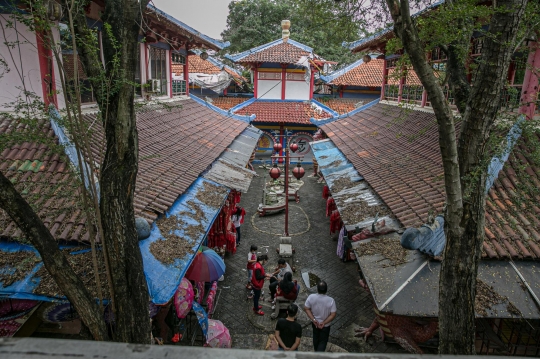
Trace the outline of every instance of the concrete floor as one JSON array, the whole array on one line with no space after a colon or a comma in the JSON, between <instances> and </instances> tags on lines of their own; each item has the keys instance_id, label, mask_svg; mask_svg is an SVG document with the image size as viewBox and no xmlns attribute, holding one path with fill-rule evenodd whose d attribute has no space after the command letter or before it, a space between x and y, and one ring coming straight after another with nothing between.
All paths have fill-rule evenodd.
<instances>
[{"instance_id":1,"label":"concrete floor","mask_svg":"<svg viewBox=\"0 0 540 359\"><path fill-rule=\"evenodd\" d=\"M336 255L337 235L329 235L329 219L325 215L326 202L322 197L323 184L317 182L317 178L309 177L313 168L304 166L307 175L303 178L304 184L300 190L300 204L290 200L290 217L289 232L293 239L293 245L296 249L295 263L296 271L293 277L302 283L302 290L297 301L301 309L308 293L301 279L301 272L312 272L328 283L328 295L336 299L337 309L337 318L332 322L330 342L335 345L328 348L333 351L340 351L376 353L404 352L399 346L382 342L375 336L367 342L354 337L354 329L363 326L369 326L374 318L371 301L368 295L358 284L359 277L356 262L343 263ZM274 331L275 321L270 319L271 308L268 302L268 289L262 304L266 313L263 318L252 314L252 302L246 299L248 292L244 287L247 281L246 258L251 244L256 244L263 255L268 248L269 262L265 268L267 272L276 267L278 258L275 249L278 245L280 235L283 231L284 211L262 217L257 216L257 207L262 201L262 193L265 177L268 182L268 170L256 168L259 176L254 178L248 193L243 194L241 204L246 210L246 217L242 229L241 243L235 255L228 254L225 260L227 267L224 281L220 282L221 292L213 319L221 320L229 329L233 340L233 346L237 348L264 349L267 341L268 335ZM299 316L299 321L305 325L302 336L310 338L312 334L304 314ZM302 349L310 350L309 343L304 338Z\"/></svg>"}]
</instances>

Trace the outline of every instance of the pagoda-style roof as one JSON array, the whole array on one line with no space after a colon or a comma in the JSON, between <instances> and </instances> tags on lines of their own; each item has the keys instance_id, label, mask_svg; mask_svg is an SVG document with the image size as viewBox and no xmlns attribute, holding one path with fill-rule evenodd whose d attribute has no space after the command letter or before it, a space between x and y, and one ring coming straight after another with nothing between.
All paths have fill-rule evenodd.
<instances>
[{"instance_id":1,"label":"pagoda-style roof","mask_svg":"<svg viewBox=\"0 0 540 359\"><path fill-rule=\"evenodd\" d=\"M233 62L245 64L252 63L265 63L296 64L302 56L306 56L316 61L324 62L319 56L313 53L313 48L290 39L285 43L282 38L263 45L262 45L235 55L226 54L225 57Z\"/></svg>"},{"instance_id":2,"label":"pagoda-style roof","mask_svg":"<svg viewBox=\"0 0 540 359\"><path fill-rule=\"evenodd\" d=\"M326 83L331 85L342 86L377 87L380 87L382 83L382 79L384 68L384 60L372 58L369 62L366 63L361 59L345 67L326 76L321 76L320 79Z\"/></svg>"},{"instance_id":3,"label":"pagoda-style roof","mask_svg":"<svg viewBox=\"0 0 540 359\"><path fill-rule=\"evenodd\" d=\"M392 25L366 38L357 40L353 42L343 42L341 46L348 48L353 52L357 52L376 49L381 51L382 44L387 42L387 41L395 36ZM423 15L438 7L443 4L444 4L445 0L441 0L419 11L412 15L412 19L422 15Z\"/></svg>"}]
</instances>

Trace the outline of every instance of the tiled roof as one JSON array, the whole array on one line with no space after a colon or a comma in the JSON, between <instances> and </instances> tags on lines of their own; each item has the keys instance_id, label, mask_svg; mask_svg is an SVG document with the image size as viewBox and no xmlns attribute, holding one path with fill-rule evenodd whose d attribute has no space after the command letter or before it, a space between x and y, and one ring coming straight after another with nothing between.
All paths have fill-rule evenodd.
<instances>
[{"instance_id":1,"label":"tiled roof","mask_svg":"<svg viewBox=\"0 0 540 359\"><path fill-rule=\"evenodd\" d=\"M172 107L166 110L150 107L137 115L137 125L139 137L139 168L136 185L134 206L136 215L153 222L159 214L164 213L181 194L205 171L247 126L246 122L226 117L215 112L193 100L189 99L168 104ZM80 240L88 240L88 235L84 225L84 216L74 203L77 198L74 194L78 187L65 155L50 154L46 146L33 143L25 143L4 150L0 157L0 170L16 183L18 188L26 198L32 198L47 226L57 239ZM92 139L92 148L95 158L101 158L104 143L103 128L96 127ZM1 236L13 237L17 235L17 227L0 211ZM4 121L0 123L0 133L4 133L10 124ZM42 128L47 131L48 137L55 137L47 122ZM98 122L93 114L86 114L85 120Z\"/></svg>"},{"instance_id":2,"label":"tiled roof","mask_svg":"<svg viewBox=\"0 0 540 359\"><path fill-rule=\"evenodd\" d=\"M434 114L382 104L378 104L354 115L321 126L328 136L353 164L357 170L382 199L401 223L406 227L417 227L426 222L428 213L431 209L440 214L445 200L443 171L438 139L436 120ZM526 210L519 210L510 202L515 196L518 181L514 167L526 164L529 177L527 185L535 187L540 186L540 170L532 165L527 157L514 151L489 193L489 197L486 203L486 237L483 248L483 258L523 258L540 259L540 209L535 204ZM527 150L522 140L518 145L518 149Z\"/></svg>"},{"instance_id":3,"label":"tiled roof","mask_svg":"<svg viewBox=\"0 0 540 359\"><path fill-rule=\"evenodd\" d=\"M228 110L248 100L249 100L249 98L241 97L218 97L216 98L212 98L212 103L213 105L225 110Z\"/></svg>"},{"instance_id":4,"label":"tiled roof","mask_svg":"<svg viewBox=\"0 0 540 359\"><path fill-rule=\"evenodd\" d=\"M342 114L348 113L356 108L356 104L361 100L357 99L341 98L337 98L335 99L330 99L323 102L323 104L324 104L341 115Z\"/></svg>"},{"instance_id":5,"label":"tiled roof","mask_svg":"<svg viewBox=\"0 0 540 359\"><path fill-rule=\"evenodd\" d=\"M498 176L489 192L486 202L486 235L483 248L483 256L491 258L540 259L540 213L538 191L540 187L540 169L535 164L532 146L527 146L529 142L522 139L517 142L515 149ZM524 198L523 188L536 189L536 195L533 191ZM540 136L537 135L528 140L539 144ZM531 197L536 199L531 201Z\"/></svg>"},{"instance_id":6,"label":"tiled roof","mask_svg":"<svg viewBox=\"0 0 540 359\"><path fill-rule=\"evenodd\" d=\"M237 55L226 55L226 57L238 63L255 63L260 62L283 63L292 64L297 63L301 56L307 56L312 54L312 49L304 45L291 40L284 42L280 39Z\"/></svg>"},{"instance_id":7,"label":"tiled roof","mask_svg":"<svg viewBox=\"0 0 540 359\"><path fill-rule=\"evenodd\" d=\"M300 101L263 101L259 100L239 110L235 114L246 115L256 114L255 123L268 122L275 123L302 124L311 125L310 118L323 119L331 117L331 115L323 111L319 113L312 108L311 104Z\"/></svg>"},{"instance_id":8,"label":"tiled roof","mask_svg":"<svg viewBox=\"0 0 540 359\"><path fill-rule=\"evenodd\" d=\"M219 60L212 59L215 61L204 60L198 55L188 55L189 67L189 72L192 73L215 74L219 74L223 69L230 75L237 80L241 81L245 81L246 79L240 75L223 64L220 64ZM183 73L183 65L173 64L172 66L172 70L177 76L181 76Z\"/></svg>"},{"instance_id":9,"label":"tiled roof","mask_svg":"<svg viewBox=\"0 0 540 359\"><path fill-rule=\"evenodd\" d=\"M367 63L362 62L362 63L334 79L329 83L338 86L343 86L341 85L351 86L374 87L381 87L382 83L383 75L384 60L380 59L373 59Z\"/></svg>"},{"instance_id":10,"label":"tiled roof","mask_svg":"<svg viewBox=\"0 0 540 359\"><path fill-rule=\"evenodd\" d=\"M4 149L0 155L0 171L13 183L21 195L28 200L55 238L62 240L89 240L89 235L85 228L86 217L80 200L78 183L70 167L69 159L63 154L63 150L57 146L58 142L49 121L41 121L38 127L44 132L39 137L42 143L32 142L27 142L16 144ZM2 209L0 212L0 237L18 238L23 234ZM12 131L16 126L19 133L30 133L29 124L21 126L12 119L3 118L0 114L0 136ZM29 139L38 134L28 134Z\"/></svg>"},{"instance_id":11,"label":"tiled roof","mask_svg":"<svg viewBox=\"0 0 540 359\"><path fill-rule=\"evenodd\" d=\"M434 115L429 113L414 111L405 112L397 106L377 104L352 116L323 125L322 128L360 173L381 197L404 226L418 226L426 221L428 211L433 208L440 213L444 200L443 172L438 143L438 135ZM420 137L420 131L426 131Z\"/></svg>"},{"instance_id":12,"label":"tiled roof","mask_svg":"<svg viewBox=\"0 0 540 359\"><path fill-rule=\"evenodd\" d=\"M411 68L407 70L406 75L405 83L408 85L417 85L422 86L421 82L416 73L412 68ZM396 76L402 76L398 73L394 73L396 72L396 68L391 68L388 72L387 84L392 85L399 85L400 79ZM438 78L439 77L439 73L434 71L434 75Z\"/></svg>"}]
</instances>

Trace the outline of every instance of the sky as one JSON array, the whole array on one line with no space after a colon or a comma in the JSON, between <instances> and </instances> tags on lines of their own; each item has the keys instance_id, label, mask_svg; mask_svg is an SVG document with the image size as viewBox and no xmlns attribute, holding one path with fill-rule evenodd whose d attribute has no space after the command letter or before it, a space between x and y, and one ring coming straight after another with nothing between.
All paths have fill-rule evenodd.
<instances>
[{"instance_id":1,"label":"sky","mask_svg":"<svg viewBox=\"0 0 540 359\"><path fill-rule=\"evenodd\" d=\"M156 7L177 19L183 22L204 34L216 39L221 39L220 33L226 28L226 21L228 14L228 6L231 0L153 0L152 2Z\"/></svg>"}]
</instances>

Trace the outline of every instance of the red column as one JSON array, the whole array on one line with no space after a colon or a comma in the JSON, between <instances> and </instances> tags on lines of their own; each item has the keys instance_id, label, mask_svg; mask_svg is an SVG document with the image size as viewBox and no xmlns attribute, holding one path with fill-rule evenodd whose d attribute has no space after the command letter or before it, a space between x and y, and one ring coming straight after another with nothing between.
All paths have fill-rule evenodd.
<instances>
[{"instance_id":1,"label":"red column","mask_svg":"<svg viewBox=\"0 0 540 359\"><path fill-rule=\"evenodd\" d=\"M150 79L149 68L148 49L148 43L145 42L144 45L144 62L145 76L145 80L147 84L149 79ZM142 95L146 87L143 86L142 89L141 93ZM146 83L141 83L141 85L144 85Z\"/></svg>"},{"instance_id":2,"label":"red column","mask_svg":"<svg viewBox=\"0 0 540 359\"><path fill-rule=\"evenodd\" d=\"M427 92L425 88L423 90L421 103L421 107L425 107L425 106L427 102Z\"/></svg>"},{"instance_id":3,"label":"red column","mask_svg":"<svg viewBox=\"0 0 540 359\"><path fill-rule=\"evenodd\" d=\"M310 99L313 99L314 83L314 68L312 67L310 67L311 71L310 88Z\"/></svg>"},{"instance_id":4,"label":"red column","mask_svg":"<svg viewBox=\"0 0 540 359\"><path fill-rule=\"evenodd\" d=\"M258 80L258 73L256 65L253 69L253 79L254 93L254 97L257 98L258 98L257 94Z\"/></svg>"},{"instance_id":5,"label":"red column","mask_svg":"<svg viewBox=\"0 0 540 359\"><path fill-rule=\"evenodd\" d=\"M281 100L285 100L286 82L286 65L282 65L282 81L281 96Z\"/></svg>"},{"instance_id":6,"label":"red column","mask_svg":"<svg viewBox=\"0 0 540 359\"><path fill-rule=\"evenodd\" d=\"M186 45L186 56L184 68L183 74L184 72L184 79L186 82L186 95L189 96L189 48L187 44Z\"/></svg>"},{"instance_id":7,"label":"red column","mask_svg":"<svg viewBox=\"0 0 540 359\"><path fill-rule=\"evenodd\" d=\"M283 156L283 149L285 148L284 137L284 132L283 123L281 123L280 126L280 136L279 141L281 142L282 148L282 149L279 154L281 156ZM278 161L278 163L283 163L283 158L279 158Z\"/></svg>"},{"instance_id":8,"label":"red column","mask_svg":"<svg viewBox=\"0 0 540 359\"><path fill-rule=\"evenodd\" d=\"M383 75L381 91L380 100L384 100L385 98L385 87L387 83L388 72L387 65L387 61L388 60L384 59L383 66Z\"/></svg>"},{"instance_id":9,"label":"red column","mask_svg":"<svg viewBox=\"0 0 540 359\"><path fill-rule=\"evenodd\" d=\"M538 94L539 88L540 64L540 43L530 43L530 52L527 61L527 65L520 99L522 105L519 110L519 114L524 114L528 119L532 119L535 113L536 101Z\"/></svg>"},{"instance_id":10,"label":"red column","mask_svg":"<svg viewBox=\"0 0 540 359\"><path fill-rule=\"evenodd\" d=\"M173 78L172 63L172 47L169 51L169 82L170 96L172 99L173 95L173 91L172 82Z\"/></svg>"},{"instance_id":11,"label":"red column","mask_svg":"<svg viewBox=\"0 0 540 359\"><path fill-rule=\"evenodd\" d=\"M38 57L40 68L42 86L43 96L43 100L46 106L52 104L58 107L57 103L56 88L54 73L54 63L52 57L52 50L46 47L44 41L47 35L42 32L36 32L36 42L38 53Z\"/></svg>"}]
</instances>

